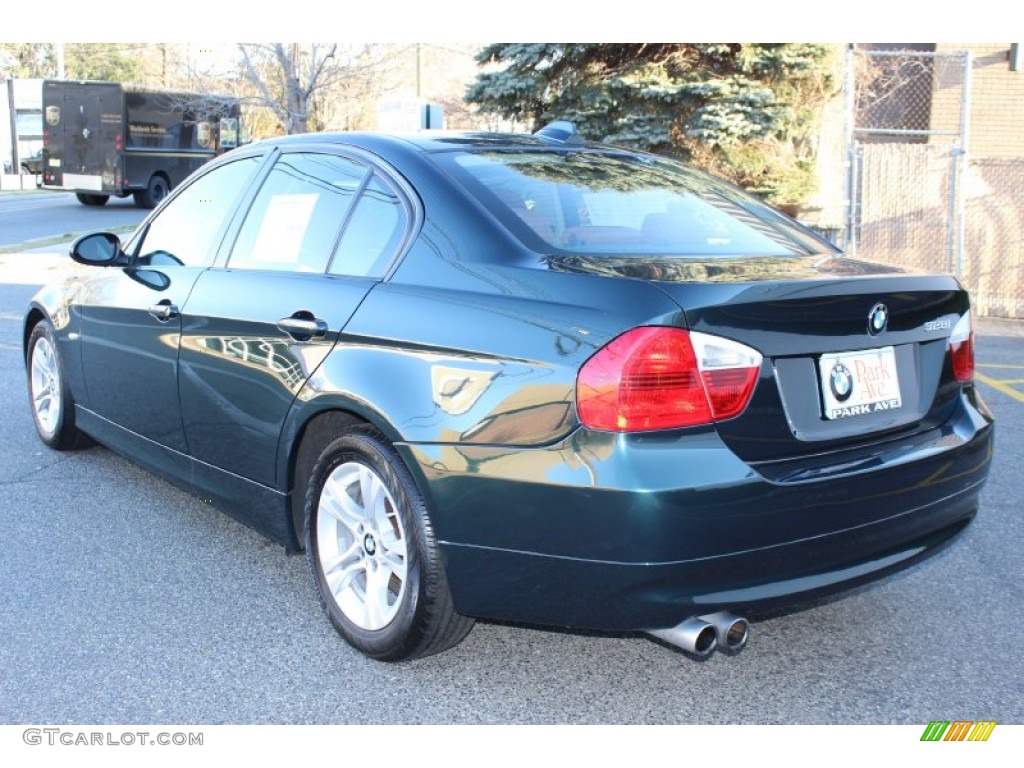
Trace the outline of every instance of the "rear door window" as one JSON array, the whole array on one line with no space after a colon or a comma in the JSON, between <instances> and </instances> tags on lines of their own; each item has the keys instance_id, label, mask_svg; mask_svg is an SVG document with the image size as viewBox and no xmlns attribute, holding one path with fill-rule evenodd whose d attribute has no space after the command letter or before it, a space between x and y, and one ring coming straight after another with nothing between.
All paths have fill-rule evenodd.
<instances>
[{"instance_id":1,"label":"rear door window","mask_svg":"<svg viewBox=\"0 0 1024 768\"><path fill-rule=\"evenodd\" d=\"M239 232L228 263L229 268L323 273L331 260L341 232L359 191L370 171L368 166L346 157L315 153L288 153L280 157L260 189Z\"/></svg>"}]
</instances>

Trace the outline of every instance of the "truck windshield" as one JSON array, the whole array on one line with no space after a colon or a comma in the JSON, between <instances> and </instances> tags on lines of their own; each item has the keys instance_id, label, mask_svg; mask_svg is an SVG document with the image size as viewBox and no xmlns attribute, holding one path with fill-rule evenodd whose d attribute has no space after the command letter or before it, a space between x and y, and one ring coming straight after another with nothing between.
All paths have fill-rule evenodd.
<instances>
[{"instance_id":1,"label":"truck windshield","mask_svg":"<svg viewBox=\"0 0 1024 768\"><path fill-rule=\"evenodd\" d=\"M741 190L675 163L650 156L586 150L536 150L456 152L435 156L440 164L526 244L537 251L603 255L665 255L718 257L739 256L792 256L835 251L825 240Z\"/></svg>"}]
</instances>

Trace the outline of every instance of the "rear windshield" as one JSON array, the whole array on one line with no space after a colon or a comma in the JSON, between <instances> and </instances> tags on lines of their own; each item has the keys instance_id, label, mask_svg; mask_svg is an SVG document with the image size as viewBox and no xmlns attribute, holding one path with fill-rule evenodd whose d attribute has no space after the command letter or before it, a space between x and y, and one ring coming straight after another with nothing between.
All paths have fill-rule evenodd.
<instances>
[{"instance_id":1,"label":"rear windshield","mask_svg":"<svg viewBox=\"0 0 1024 768\"><path fill-rule=\"evenodd\" d=\"M445 153L435 159L529 247L545 251L602 255L757 256L793 256L834 250L825 241L741 190L672 162L651 157L591 151L548 150L488 151Z\"/></svg>"}]
</instances>

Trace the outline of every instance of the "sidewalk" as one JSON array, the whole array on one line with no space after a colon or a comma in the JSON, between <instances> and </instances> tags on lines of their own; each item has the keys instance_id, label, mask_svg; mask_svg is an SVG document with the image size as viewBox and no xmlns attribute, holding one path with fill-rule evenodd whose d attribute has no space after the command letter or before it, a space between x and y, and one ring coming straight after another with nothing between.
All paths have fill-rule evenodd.
<instances>
[{"instance_id":1,"label":"sidewalk","mask_svg":"<svg viewBox=\"0 0 1024 768\"><path fill-rule=\"evenodd\" d=\"M68 240L14 253L0 253L0 283L31 285L41 285L58 280L76 270L89 268L75 264L68 256L68 250L72 241Z\"/></svg>"}]
</instances>

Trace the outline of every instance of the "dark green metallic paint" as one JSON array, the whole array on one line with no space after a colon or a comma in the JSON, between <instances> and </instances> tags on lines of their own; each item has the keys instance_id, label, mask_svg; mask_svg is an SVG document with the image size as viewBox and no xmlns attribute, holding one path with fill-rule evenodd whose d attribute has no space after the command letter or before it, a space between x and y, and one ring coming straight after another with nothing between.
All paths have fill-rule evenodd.
<instances>
[{"instance_id":1,"label":"dark green metallic paint","mask_svg":"<svg viewBox=\"0 0 1024 768\"><path fill-rule=\"evenodd\" d=\"M202 461L274 488L278 483L275 455L282 424L296 397L330 353L346 323L373 283L366 279L327 277L313 282L301 274L213 269L205 271L193 290L183 314L178 383L181 413L190 453ZM325 333L308 338L294 337L278 326L279 321L295 316L317 318L325 322Z\"/></svg>"},{"instance_id":2,"label":"dark green metallic paint","mask_svg":"<svg viewBox=\"0 0 1024 768\"><path fill-rule=\"evenodd\" d=\"M966 295L951 277L894 275L893 269L840 258L826 244L813 256L705 260L574 255L533 251L435 163L430 154L469 146L545 148L531 138L290 137L243 150L264 163L211 246L212 268L91 269L37 295L25 323L51 318L84 429L108 445L210 499L291 549L299 548L310 448L358 420L370 423L395 445L427 503L444 555L456 609L473 615L604 629L647 629L670 626L695 613L770 607L837 591L914 562L954 536L972 519L991 460L993 420L971 384L952 380L947 333L928 331L925 322L958 320L969 309ZM278 152L352 152L401 190L408 220L407 235L381 279L231 270L226 260L247 208ZM643 324L687 328L750 345L765 356L754 395L743 415L714 425L644 434L604 434L580 426L574 402L579 367L617 335ZM818 360L821 354L891 345L906 392L904 409L840 423L821 418ZM324 320L322 335L292 338L277 322L291 316ZM868 311L881 300L891 309L889 327L879 339L867 334ZM146 310L167 297L181 316L160 322Z\"/></svg>"}]
</instances>

